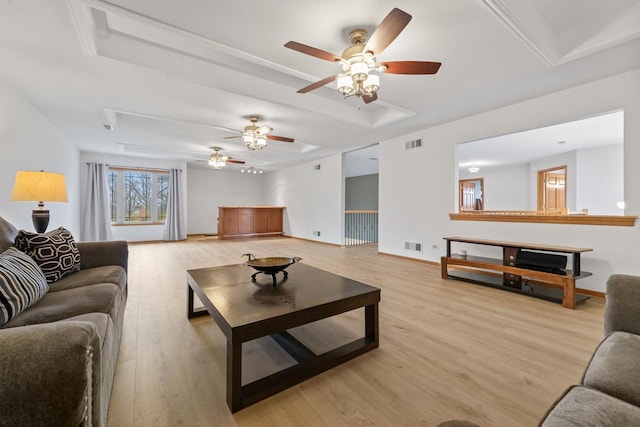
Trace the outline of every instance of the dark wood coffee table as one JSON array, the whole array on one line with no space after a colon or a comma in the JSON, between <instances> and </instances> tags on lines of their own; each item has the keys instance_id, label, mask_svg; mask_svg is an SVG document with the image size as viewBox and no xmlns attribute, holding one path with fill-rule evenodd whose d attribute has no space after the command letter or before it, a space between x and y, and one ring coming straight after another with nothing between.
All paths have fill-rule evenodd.
<instances>
[{"instance_id":1,"label":"dark wood coffee table","mask_svg":"<svg viewBox=\"0 0 640 427\"><path fill-rule=\"evenodd\" d=\"M243 264L199 269L187 271L188 293L187 318L210 314L227 339L227 403L231 411L235 412L373 349L379 346L378 304L380 300L380 289L297 262L288 268L288 277L285 281L278 273L278 284L273 288L270 277L251 283L251 275L256 271ZM286 330L363 307L365 312L365 329L363 337L317 356ZM241 384L242 362L242 343L269 335L297 361L295 365L245 385ZM194 306L194 292L206 308L196 311Z\"/></svg>"}]
</instances>

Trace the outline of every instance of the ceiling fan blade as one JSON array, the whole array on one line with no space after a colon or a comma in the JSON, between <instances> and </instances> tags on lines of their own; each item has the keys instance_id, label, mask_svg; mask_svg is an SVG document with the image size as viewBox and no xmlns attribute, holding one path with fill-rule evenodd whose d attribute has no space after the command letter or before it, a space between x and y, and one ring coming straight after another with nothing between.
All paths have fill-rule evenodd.
<instances>
[{"instance_id":1,"label":"ceiling fan blade","mask_svg":"<svg viewBox=\"0 0 640 427\"><path fill-rule=\"evenodd\" d=\"M297 91L297 93L306 93L318 88L326 85L334 81L338 76L339 75L334 75L307 86Z\"/></svg>"},{"instance_id":2,"label":"ceiling fan blade","mask_svg":"<svg viewBox=\"0 0 640 427\"><path fill-rule=\"evenodd\" d=\"M379 64L387 68L385 73L394 74L436 74L442 64L438 62L414 61L391 61Z\"/></svg>"},{"instance_id":3,"label":"ceiling fan blade","mask_svg":"<svg viewBox=\"0 0 640 427\"><path fill-rule=\"evenodd\" d=\"M258 128L258 132L263 135L273 130L274 129L270 127L265 125L263 125Z\"/></svg>"},{"instance_id":4,"label":"ceiling fan blade","mask_svg":"<svg viewBox=\"0 0 640 427\"><path fill-rule=\"evenodd\" d=\"M377 100L377 93L375 92L371 95L362 95L362 97L363 101L367 104Z\"/></svg>"},{"instance_id":5,"label":"ceiling fan blade","mask_svg":"<svg viewBox=\"0 0 640 427\"><path fill-rule=\"evenodd\" d=\"M243 136L241 135L237 135L235 136L224 137L221 139L230 139L239 138Z\"/></svg>"},{"instance_id":6,"label":"ceiling fan blade","mask_svg":"<svg viewBox=\"0 0 640 427\"><path fill-rule=\"evenodd\" d=\"M271 135L266 135L267 139L272 140L280 141L284 142L288 142L291 143L295 141L293 140L295 139L286 137Z\"/></svg>"},{"instance_id":7,"label":"ceiling fan blade","mask_svg":"<svg viewBox=\"0 0 640 427\"><path fill-rule=\"evenodd\" d=\"M293 50L312 56L332 62L338 62L342 61L342 58L336 55L317 48L306 45L292 41L288 41L284 46Z\"/></svg>"},{"instance_id":8,"label":"ceiling fan blade","mask_svg":"<svg viewBox=\"0 0 640 427\"><path fill-rule=\"evenodd\" d=\"M374 57L378 55L389 46L392 41L399 35L411 20L412 16L405 12L395 7L383 20L374 31L367 42L363 52L369 51L374 53Z\"/></svg>"},{"instance_id":9,"label":"ceiling fan blade","mask_svg":"<svg viewBox=\"0 0 640 427\"><path fill-rule=\"evenodd\" d=\"M230 159L230 158L225 161L228 163L245 164L245 161Z\"/></svg>"}]
</instances>

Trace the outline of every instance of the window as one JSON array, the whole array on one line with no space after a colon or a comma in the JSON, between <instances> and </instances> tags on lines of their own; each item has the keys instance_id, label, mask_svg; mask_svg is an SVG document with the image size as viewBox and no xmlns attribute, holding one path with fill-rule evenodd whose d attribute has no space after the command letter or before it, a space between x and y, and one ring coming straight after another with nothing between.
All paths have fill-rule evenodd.
<instances>
[{"instance_id":1,"label":"window","mask_svg":"<svg viewBox=\"0 0 640 427\"><path fill-rule=\"evenodd\" d=\"M108 171L108 179L110 210L112 224L141 224L164 223L166 219L169 187L169 171L159 171L110 167Z\"/></svg>"}]
</instances>

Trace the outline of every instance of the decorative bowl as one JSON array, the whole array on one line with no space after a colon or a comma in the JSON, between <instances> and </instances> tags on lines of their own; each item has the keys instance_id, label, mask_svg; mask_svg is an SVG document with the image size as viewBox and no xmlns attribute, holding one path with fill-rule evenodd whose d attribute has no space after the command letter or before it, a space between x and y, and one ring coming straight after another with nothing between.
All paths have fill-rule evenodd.
<instances>
[{"instance_id":1,"label":"decorative bowl","mask_svg":"<svg viewBox=\"0 0 640 427\"><path fill-rule=\"evenodd\" d=\"M249 257L246 263L246 265L258 271L252 275L252 281L256 281L256 275L261 273L273 276L272 277L274 287L276 284L276 280L275 275L282 270L285 280L288 275L285 269L291 265L303 259L299 257L270 257L256 258L252 253L241 255Z\"/></svg>"}]
</instances>

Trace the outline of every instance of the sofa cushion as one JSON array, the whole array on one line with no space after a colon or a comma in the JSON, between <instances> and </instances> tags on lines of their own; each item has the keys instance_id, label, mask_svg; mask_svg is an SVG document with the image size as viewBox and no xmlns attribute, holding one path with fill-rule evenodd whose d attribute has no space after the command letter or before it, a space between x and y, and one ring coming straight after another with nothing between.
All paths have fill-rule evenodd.
<instances>
[{"instance_id":1,"label":"sofa cushion","mask_svg":"<svg viewBox=\"0 0 640 427\"><path fill-rule=\"evenodd\" d=\"M42 298L48 292L48 284L39 266L26 254L14 248L9 248L0 255L0 327L6 323Z\"/></svg>"},{"instance_id":2,"label":"sofa cushion","mask_svg":"<svg viewBox=\"0 0 640 427\"><path fill-rule=\"evenodd\" d=\"M610 334L602 341L594 353L590 362L583 376L582 384L592 387L640 407L640 336L626 332L617 331Z\"/></svg>"},{"instance_id":3,"label":"sofa cushion","mask_svg":"<svg viewBox=\"0 0 640 427\"><path fill-rule=\"evenodd\" d=\"M64 277L58 281L49 285L50 292L54 292L69 289L100 283L113 283L118 285L122 291L125 291L127 282L127 276L123 267L115 266L107 266L90 268L85 270L81 270L73 274Z\"/></svg>"},{"instance_id":4,"label":"sofa cushion","mask_svg":"<svg viewBox=\"0 0 640 427\"><path fill-rule=\"evenodd\" d=\"M1 217L0 218L0 253L5 251L14 245L15 237L17 236L18 230L10 223Z\"/></svg>"},{"instance_id":5,"label":"sofa cushion","mask_svg":"<svg viewBox=\"0 0 640 427\"><path fill-rule=\"evenodd\" d=\"M46 324L3 330L0 334L1 361L0 366L0 376L3 385L0 389L0 426L90 426L91 417L87 410L91 403L88 398L92 392L92 355L97 353L91 350L98 347L98 338L93 325L87 322L55 322Z\"/></svg>"},{"instance_id":6,"label":"sofa cushion","mask_svg":"<svg viewBox=\"0 0 640 427\"><path fill-rule=\"evenodd\" d=\"M49 232L40 234L20 230L15 240L16 247L29 255L38 263L49 283L55 282L64 276L80 270L80 254L71 233L62 226Z\"/></svg>"},{"instance_id":7,"label":"sofa cushion","mask_svg":"<svg viewBox=\"0 0 640 427\"><path fill-rule=\"evenodd\" d=\"M27 310L21 313L5 324L2 328L6 328L52 322L84 314L95 312L109 314L113 321L115 321L122 300L120 291L117 285L109 283L102 283L94 285L82 287L56 292L49 292L39 301Z\"/></svg>"},{"instance_id":8,"label":"sofa cushion","mask_svg":"<svg viewBox=\"0 0 640 427\"><path fill-rule=\"evenodd\" d=\"M554 404L539 425L546 427L601 427L640 426L640 408L623 401L597 390L583 386L577 385L569 388Z\"/></svg>"}]
</instances>

